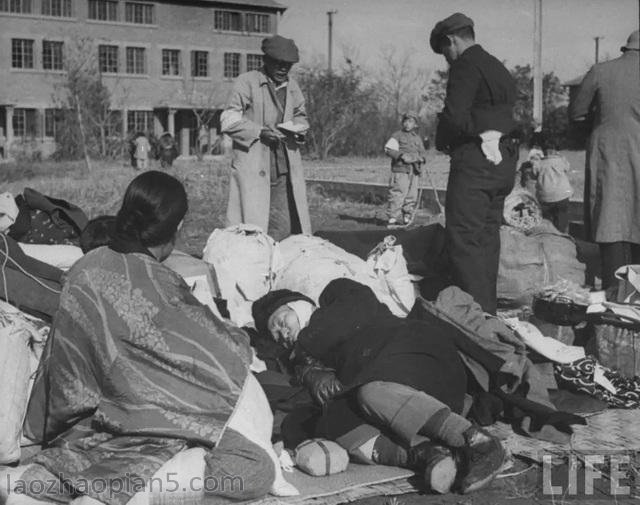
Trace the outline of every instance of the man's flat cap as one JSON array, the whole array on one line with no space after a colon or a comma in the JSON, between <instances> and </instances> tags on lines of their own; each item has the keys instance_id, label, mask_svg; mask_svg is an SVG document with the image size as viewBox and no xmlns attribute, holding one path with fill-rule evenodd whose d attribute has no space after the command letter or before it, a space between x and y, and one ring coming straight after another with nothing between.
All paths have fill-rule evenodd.
<instances>
[{"instance_id":1,"label":"man's flat cap","mask_svg":"<svg viewBox=\"0 0 640 505\"><path fill-rule=\"evenodd\" d=\"M433 29L430 36L430 45L433 51L437 54L442 54L440 47L440 42L443 37L465 27L473 27L474 25L473 20L467 16L461 13L454 13L445 19L438 22Z\"/></svg>"},{"instance_id":2,"label":"man's flat cap","mask_svg":"<svg viewBox=\"0 0 640 505\"><path fill-rule=\"evenodd\" d=\"M277 60L289 63L297 63L299 60L299 53L298 48L292 39L285 38L279 35L277 35L264 39L262 42L262 50L265 55Z\"/></svg>"}]
</instances>

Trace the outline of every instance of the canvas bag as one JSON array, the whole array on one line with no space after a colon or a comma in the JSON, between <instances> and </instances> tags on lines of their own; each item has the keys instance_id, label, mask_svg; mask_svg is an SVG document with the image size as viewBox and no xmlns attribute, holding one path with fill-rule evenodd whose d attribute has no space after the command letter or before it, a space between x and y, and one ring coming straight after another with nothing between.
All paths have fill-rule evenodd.
<instances>
[{"instance_id":1,"label":"canvas bag","mask_svg":"<svg viewBox=\"0 0 640 505\"><path fill-rule=\"evenodd\" d=\"M502 226L500 230L501 245L497 286L497 299L519 305L531 305L535 294L546 286L563 279L581 286L585 284L585 265L578 261L575 241L569 236L558 232L549 221L545 220L528 234L509 226Z\"/></svg>"},{"instance_id":2,"label":"canvas bag","mask_svg":"<svg viewBox=\"0 0 640 505\"><path fill-rule=\"evenodd\" d=\"M302 293L317 303L323 290L332 280L344 277L352 279L371 288L379 300L387 305L396 316L405 317L413 304L413 299L409 299L408 291L405 285L411 285L408 275L404 276L403 271L407 268L401 249L392 249L384 259L382 253L375 252L369 263L322 238L305 235L293 235L278 243L280 261L276 267L273 289L288 289ZM396 283L390 276L388 282L385 274L392 271L388 259L395 259L394 263L399 265L400 274L398 277L401 287L396 287L393 296L388 285ZM414 297L412 285L410 298ZM396 275L395 270L391 275ZM398 302L402 299L403 303Z\"/></svg>"},{"instance_id":3,"label":"canvas bag","mask_svg":"<svg viewBox=\"0 0 640 505\"><path fill-rule=\"evenodd\" d=\"M2 404L0 411L0 464L8 464L20 460L20 444L22 432L22 427L28 404L30 393L49 329L42 322L36 324L37 319L30 317L4 301L0 300L0 372L0 397Z\"/></svg>"},{"instance_id":4,"label":"canvas bag","mask_svg":"<svg viewBox=\"0 0 640 505\"><path fill-rule=\"evenodd\" d=\"M222 229L215 229L209 238L203 252L203 260L213 266L219 297L226 300L231 321L240 326L252 325L251 306L253 302L271 290L274 273L274 265L277 261L278 249L275 241L255 225L242 224Z\"/></svg>"}]
</instances>

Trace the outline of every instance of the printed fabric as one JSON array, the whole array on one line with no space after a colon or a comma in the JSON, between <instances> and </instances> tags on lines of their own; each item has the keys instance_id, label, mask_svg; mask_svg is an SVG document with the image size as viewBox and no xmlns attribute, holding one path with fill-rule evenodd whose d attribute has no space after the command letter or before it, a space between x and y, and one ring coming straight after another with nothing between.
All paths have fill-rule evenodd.
<instances>
[{"instance_id":1,"label":"printed fabric","mask_svg":"<svg viewBox=\"0 0 640 505\"><path fill-rule=\"evenodd\" d=\"M611 407L633 409L640 407L640 377L626 378L616 371L598 364L594 356L588 356L572 363L561 365L555 365L556 378L559 387L577 392L585 393L604 401ZM597 365L604 371L604 377L609 381L616 391L615 393L596 383L595 376Z\"/></svg>"},{"instance_id":2,"label":"printed fabric","mask_svg":"<svg viewBox=\"0 0 640 505\"><path fill-rule=\"evenodd\" d=\"M243 331L218 319L192 295L182 278L146 254L138 253L125 254L103 247L90 252L72 267L62 292L53 330L34 387L25 422L25 436L48 446L32 460L35 470L30 477L38 479L37 470L58 476L68 498L83 493L110 505L124 505L135 491L135 482L146 481L168 460L188 445L212 449L218 442L236 405L247 376L251 357L248 337ZM85 483L97 481L116 484L100 488ZM47 498L65 500L62 495Z\"/></svg>"}]
</instances>

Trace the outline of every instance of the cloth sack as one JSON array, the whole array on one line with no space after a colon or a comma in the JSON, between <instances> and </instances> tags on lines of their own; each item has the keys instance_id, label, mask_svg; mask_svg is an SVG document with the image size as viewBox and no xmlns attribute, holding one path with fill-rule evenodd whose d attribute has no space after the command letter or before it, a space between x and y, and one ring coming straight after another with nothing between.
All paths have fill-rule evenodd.
<instances>
[{"instance_id":1,"label":"cloth sack","mask_svg":"<svg viewBox=\"0 0 640 505\"><path fill-rule=\"evenodd\" d=\"M557 231L549 221L543 220L542 224L527 234L509 226L502 226L500 230L501 245L497 286L497 295L499 300L514 305L531 305L535 294L547 286L561 280L569 281L582 286L585 282L585 265L578 260L576 246L572 238Z\"/></svg>"},{"instance_id":2,"label":"cloth sack","mask_svg":"<svg viewBox=\"0 0 640 505\"><path fill-rule=\"evenodd\" d=\"M314 438L303 442L298 445L295 450L295 463L301 470L310 475L317 476L326 476L345 471L349 462L349 457L347 451L335 442L318 438Z\"/></svg>"},{"instance_id":3,"label":"cloth sack","mask_svg":"<svg viewBox=\"0 0 640 505\"><path fill-rule=\"evenodd\" d=\"M0 353L0 397L3 402L3 406L0 410L0 464L14 463L20 459L20 446L22 427L35 374L37 370L49 329L44 323L25 314L6 302L0 300L0 344L4 350Z\"/></svg>"},{"instance_id":4,"label":"cloth sack","mask_svg":"<svg viewBox=\"0 0 640 505\"><path fill-rule=\"evenodd\" d=\"M220 297L226 300L231 321L240 326L252 326L251 306L253 302L271 290L274 273L274 265L277 261L278 249L274 240L266 234L259 227L252 225L242 224L222 229L216 229L209 237L203 252L203 260L213 266Z\"/></svg>"},{"instance_id":5,"label":"cloth sack","mask_svg":"<svg viewBox=\"0 0 640 505\"><path fill-rule=\"evenodd\" d=\"M367 259L367 265L376 275L380 284L389 294L395 303L408 314L415 303L415 291L404 255L403 249L401 245L396 245L396 238L391 235L386 237L377 247L372 250Z\"/></svg>"},{"instance_id":6,"label":"cloth sack","mask_svg":"<svg viewBox=\"0 0 640 505\"><path fill-rule=\"evenodd\" d=\"M352 279L371 288L379 300L387 305L396 316L406 317L415 299L408 272L405 277L406 263L400 248L391 251L386 258L374 249L370 263L319 237L303 235L293 235L278 243L280 261L276 270L273 289L288 289L299 292L309 297L317 304L320 295L324 289L332 280L344 277ZM397 271L391 266L384 264L390 259L395 259ZM394 286L395 295L390 292L389 284ZM384 282L380 281L379 275L384 278ZM386 276L390 271L392 276Z\"/></svg>"},{"instance_id":7,"label":"cloth sack","mask_svg":"<svg viewBox=\"0 0 640 505\"><path fill-rule=\"evenodd\" d=\"M65 271L69 269L77 260L83 256L82 250L79 246L60 244L39 244L17 243L26 255Z\"/></svg>"},{"instance_id":8,"label":"cloth sack","mask_svg":"<svg viewBox=\"0 0 640 505\"><path fill-rule=\"evenodd\" d=\"M542 210L536 198L530 193L524 189L520 188L516 188L506 197L503 212L503 218L505 223L510 226L523 232L528 232L538 226L542 223Z\"/></svg>"},{"instance_id":9,"label":"cloth sack","mask_svg":"<svg viewBox=\"0 0 640 505\"><path fill-rule=\"evenodd\" d=\"M15 221L18 215L19 211L18 207L12 194L8 192L0 194L0 232L5 232Z\"/></svg>"},{"instance_id":10,"label":"cloth sack","mask_svg":"<svg viewBox=\"0 0 640 505\"><path fill-rule=\"evenodd\" d=\"M235 430L265 450L273 461L275 469L275 478L270 493L276 496L295 496L301 494L296 488L284 479L280 465L280 461L274 450L271 441L273 426L273 415L264 391L255 377L249 374L238 403L229 421L227 426Z\"/></svg>"}]
</instances>

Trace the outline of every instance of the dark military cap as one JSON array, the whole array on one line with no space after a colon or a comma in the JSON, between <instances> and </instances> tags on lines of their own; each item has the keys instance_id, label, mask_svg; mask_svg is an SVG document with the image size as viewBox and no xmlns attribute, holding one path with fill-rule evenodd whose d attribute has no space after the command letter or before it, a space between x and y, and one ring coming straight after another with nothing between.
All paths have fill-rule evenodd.
<instances>
[{"instance_id":1,"label":"dark military cap","mask_svg":"<svg viewBox=\"0 0 640 505\"><path fill-rule=\"evenodd\" d=\"M276 60L277 60L289 63L297 63L299 60L299 52L295 42L291 39L285 38L279 35L275 35L264 39L262 43L262 50L264 54Z\"/></svg>"},{"instance_id":2,"label":"dark military cap","mask_svg":"<svg viewBox=\"0 0 640 505\"><path fill-rule=\"evenodd\" d=\"M440 47L440 42L441 38L458 30L465 27L473 27L474 25L473 20L461 13L455 13L437 23L433 29L430 36L430 45L433 51L437 54L442 54Z\"/></svg>"}]
</instances>

